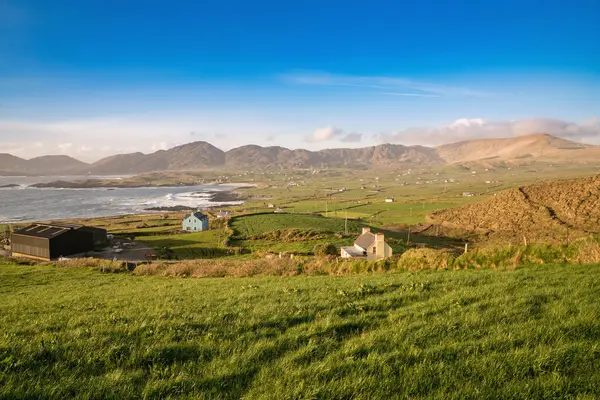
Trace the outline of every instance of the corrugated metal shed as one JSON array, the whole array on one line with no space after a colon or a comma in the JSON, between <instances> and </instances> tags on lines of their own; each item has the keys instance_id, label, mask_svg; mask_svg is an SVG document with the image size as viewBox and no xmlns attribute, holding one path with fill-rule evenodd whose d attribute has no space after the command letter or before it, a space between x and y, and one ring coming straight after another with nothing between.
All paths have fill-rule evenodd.
<instances>
[{"instance_id":1,"label":"corrugated metal shed","mask_svg":"<svg viewBox=\"0 0 600 400\"><path fill-rule=\"evenodd\" d=\"M44 260L50 260L63 256L85 252L92 250L95 245L102 243L106 241L106 232L104 229L88 227L81 225L74 225L58 223L52 223L48 224L33 224L25 228L15 231L11 236L11 251L13 255L27 257Z\"/></svg>"}]
</instances>

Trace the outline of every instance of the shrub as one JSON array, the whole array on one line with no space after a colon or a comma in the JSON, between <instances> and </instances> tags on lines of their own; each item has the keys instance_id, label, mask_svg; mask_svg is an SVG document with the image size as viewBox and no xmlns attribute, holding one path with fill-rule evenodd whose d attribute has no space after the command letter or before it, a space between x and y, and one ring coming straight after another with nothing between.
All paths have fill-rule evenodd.
<instances>
[{"instance_id":1,"label":"shrub","mask_svg":"<svg viewBox=\"0 0 600 400\"><path fill-rule=\"evenodd\" d=\"M338 247L331 243L320 243L314 246L313 253L317 256L325 256L329 255L336 256L338 253Z\"/></svg>"},{"instance_id":2,"label":"shrub","mask_svg":"<svg viewBox=\"0 0 600 400\"><path fill-rule=\"evenodd\" d=\"M450 252L443 250L438 250L426 248L421 248L419 249L410 249L403 253L398 260L397 264L398 268L411 271L413 270L430 269L447 269L452 267L454 261L454 257Z\"/></svg>"}]
</instances>

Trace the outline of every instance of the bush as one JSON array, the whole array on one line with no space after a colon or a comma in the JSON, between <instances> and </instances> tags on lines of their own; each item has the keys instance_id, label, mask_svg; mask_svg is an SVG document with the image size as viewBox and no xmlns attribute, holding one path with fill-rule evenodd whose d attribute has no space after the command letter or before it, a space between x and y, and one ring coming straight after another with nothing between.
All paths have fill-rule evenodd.
<instances>
[{"instance_id":1,"label":"bush","mask_svg":"<svg viewBox=\"0 0 600 400\"><path fill-rule=\"evenodd\" d=\"M443 250L437 250L425 248L419 249L410 249L403 253L398 260L397 267L401 269L412 271L412 270L431 269L447 269L452 267L454 261L454 257L450 252Z\"/></svg>"},{"instance_id":2,"label":"bush","mask_svg":"<svg viewBox=\"0 0 600 400\"><path fill-rule=\"evenodd\" d=\"M338 248L334 244L328 243L320 243L314 246L313 253L317 256L324 256L331 255L335 256L338 255Z\"/></svg>"}]
</instances>

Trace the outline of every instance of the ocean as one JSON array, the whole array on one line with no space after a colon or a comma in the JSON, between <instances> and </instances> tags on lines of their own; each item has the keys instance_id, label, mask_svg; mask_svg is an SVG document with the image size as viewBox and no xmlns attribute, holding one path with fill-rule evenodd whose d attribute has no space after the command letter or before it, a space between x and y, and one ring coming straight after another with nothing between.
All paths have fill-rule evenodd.
<instances>
[{"instance_id":1,"label":"ocean","mask_svg":"<svg viewBox=\"0 0 600 400\"><path fill-rule=\"evenodd\" d=\"M240 204L241 202L225 202L217 203L211 202L209 192L230 190L234 187L220 186L153 187L147 188L121 188L109 189L105 188L83 189L31 188L27 185L61 180L70 181L84 178L75 176L51 177L0 177L0 186L15 184L20 186L11 188L0 188L0 223L11 223L78 218L111 216L141 213L148 213L147 208L158 207L184 206L201 209L212 206Z\"/></svg>"}]
</instances>

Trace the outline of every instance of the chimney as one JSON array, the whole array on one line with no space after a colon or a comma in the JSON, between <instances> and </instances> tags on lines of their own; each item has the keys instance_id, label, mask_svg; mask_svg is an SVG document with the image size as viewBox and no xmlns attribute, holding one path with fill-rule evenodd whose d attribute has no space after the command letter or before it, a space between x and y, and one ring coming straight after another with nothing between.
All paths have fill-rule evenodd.
<instances>
[{"instance_id":1,"label":"chimney","mask_svg":"<svg viewBox=\"0 0 600 400\"><path fill-rule=\"evenodd\" d=\"M370 232L370 228L368 227L363 227L362 230L362 234L364 234Z\"/></svg>"},{"instance_id":2,"label":"chimney","mask_svg":"<svg viewBox=\"0 0 600 400\"><path fill-rule=\"evenodd\" d=\"M375 240L376 252L376 258L379 259L385 258L385 247L384 234L382 233L377 233L375 234L376 238Z\"/></svg>"}]
</instances>

